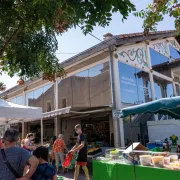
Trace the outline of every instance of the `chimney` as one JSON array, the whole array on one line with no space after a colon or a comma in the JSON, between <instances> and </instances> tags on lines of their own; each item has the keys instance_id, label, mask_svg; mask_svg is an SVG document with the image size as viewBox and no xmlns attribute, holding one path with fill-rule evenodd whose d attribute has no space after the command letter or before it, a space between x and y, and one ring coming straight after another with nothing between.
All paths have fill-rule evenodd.
<instances>
[{"instance_id":1,"label":"chimney","mask_svg":"<svg viewBox=\"0 0 180 180\"><path fill-rule=\"evenodd\" d=\"M113 37L114 36L110 33L108 33L102 36L105 37L102 39L106 40Z\"/></svg>"}]
</instances>

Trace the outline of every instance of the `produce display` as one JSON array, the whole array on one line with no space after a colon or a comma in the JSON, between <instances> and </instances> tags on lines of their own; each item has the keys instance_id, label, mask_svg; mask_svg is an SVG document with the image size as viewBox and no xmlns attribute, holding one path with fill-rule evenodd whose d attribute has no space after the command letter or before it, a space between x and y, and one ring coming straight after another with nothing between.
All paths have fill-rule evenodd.
<instances>
[{"instance_id":1,"label":"produce display","mask_svg":"<svg viewBox=\"0 0 180 180\"><path fill-rule=\"evenodd\" d=\"M117 149L115 150L110 151L110 157L113 159L118 159L119 157L119 151Z\"/></svg>"},{"instance_id":2,"label":"produce display","mask_svg":"<svg viewBox=\"0 0 180 180\"><path fill-rule=\"evenodd\" d=\"M153 156L149 155L141 155L140 158L140 164L146 166L151 166L151 157Z\"/></svg>"},{"instance_id":3,"label":"produce display","mask_svg":"<svg viewBox=\"0 0 180 180\"><path fill-rule=\"evenodd\" d=\"M160 168L164 167L164 156L154 156L150 159L152 159L152 163L154 167L162 167Z\"/></svg>"},{"instance_id":4,"label":"produce display","mask_svg":"<svg viewBox=\"0 0 180 180\"><path fill-rule=\"evenodd\" d=\"M119 149L118 148L116 149L107 150L105 154L105 157L98 157L97 160L102 161L110 161L118 163L129 164L134 164L144 166L150 166L156 168L165 168L171 170L180 170L180 160L178 156L179 155L173 154L171 155L167 152L159 152L149 151L139 143L132 143L134 144L125 150ZM132 148L133 146L133 151L131 150L130 152L130 148Z\"/></svg>"}]
</instances>

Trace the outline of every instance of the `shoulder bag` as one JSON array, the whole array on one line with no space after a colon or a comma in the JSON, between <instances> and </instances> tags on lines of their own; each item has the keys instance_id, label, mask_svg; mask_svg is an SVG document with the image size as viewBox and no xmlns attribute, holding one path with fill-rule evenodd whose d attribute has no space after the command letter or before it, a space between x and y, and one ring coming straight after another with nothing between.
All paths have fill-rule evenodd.
<instances>
[{"instance_id":1,"label":"shoulder bag","mask_svg":"<svg viewBox=\"0 0 180 180\"><path fill-rule=\"evenodd\" d=\"M14 175L16 178L21 178L21 177L17 171L13 168L7 159L4 149L1 149L1 152L3 159L4 162L9 169Z\"/></svg>"}]
</instances>

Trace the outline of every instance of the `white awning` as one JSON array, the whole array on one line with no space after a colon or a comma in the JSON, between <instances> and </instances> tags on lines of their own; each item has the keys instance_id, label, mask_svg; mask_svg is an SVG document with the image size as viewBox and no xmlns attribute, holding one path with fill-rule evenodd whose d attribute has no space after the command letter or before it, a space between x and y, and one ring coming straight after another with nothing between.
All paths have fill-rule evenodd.
<instances>
[{"instance_id":1,"label":"white awning","mask_svg":"<svg viewBox=\"0 0 180 180\"><path fill-rule=\"evenodd\" d=\"M64 108L56 110L49 112L43 113L43 118L56 117L54 116L61 115L70 113L70 111L71 107L67 107L65 108Z\"/></svg>"},{"instance_id":2,"label":"white awning","mask_svg":"<svg viewBox=\"0 0 180 180\"><path fill-rule=\"evenodd\" d=\"M2 99L0 99L0 125L7 124L11 124L13 123L24 122L22 121L26 122L42 118L42 108L33 107L25 106L20 105L9 102Z\"/></svg>"}]
</instances>

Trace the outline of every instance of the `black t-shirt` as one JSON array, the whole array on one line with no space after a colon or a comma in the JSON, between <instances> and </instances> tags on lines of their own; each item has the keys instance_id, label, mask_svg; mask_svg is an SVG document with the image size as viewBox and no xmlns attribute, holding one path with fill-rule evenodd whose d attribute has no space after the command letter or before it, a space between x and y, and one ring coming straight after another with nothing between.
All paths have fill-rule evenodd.
<instances>
[{"instance_id":1,"label":"black t-shirt","mask_svg":"<svg viewBox=\"0 0 180 180\"><path fill-rule=\"evenodd\" d=\"M79 162L87 162L87 143L86 136L83 134L79 135L78 134L77 140L77 144L80 145L82 141L83 142L84 140L85 144L84 147L78 151L78 155L77 160Z\"/></svg>"}]
</instances>

